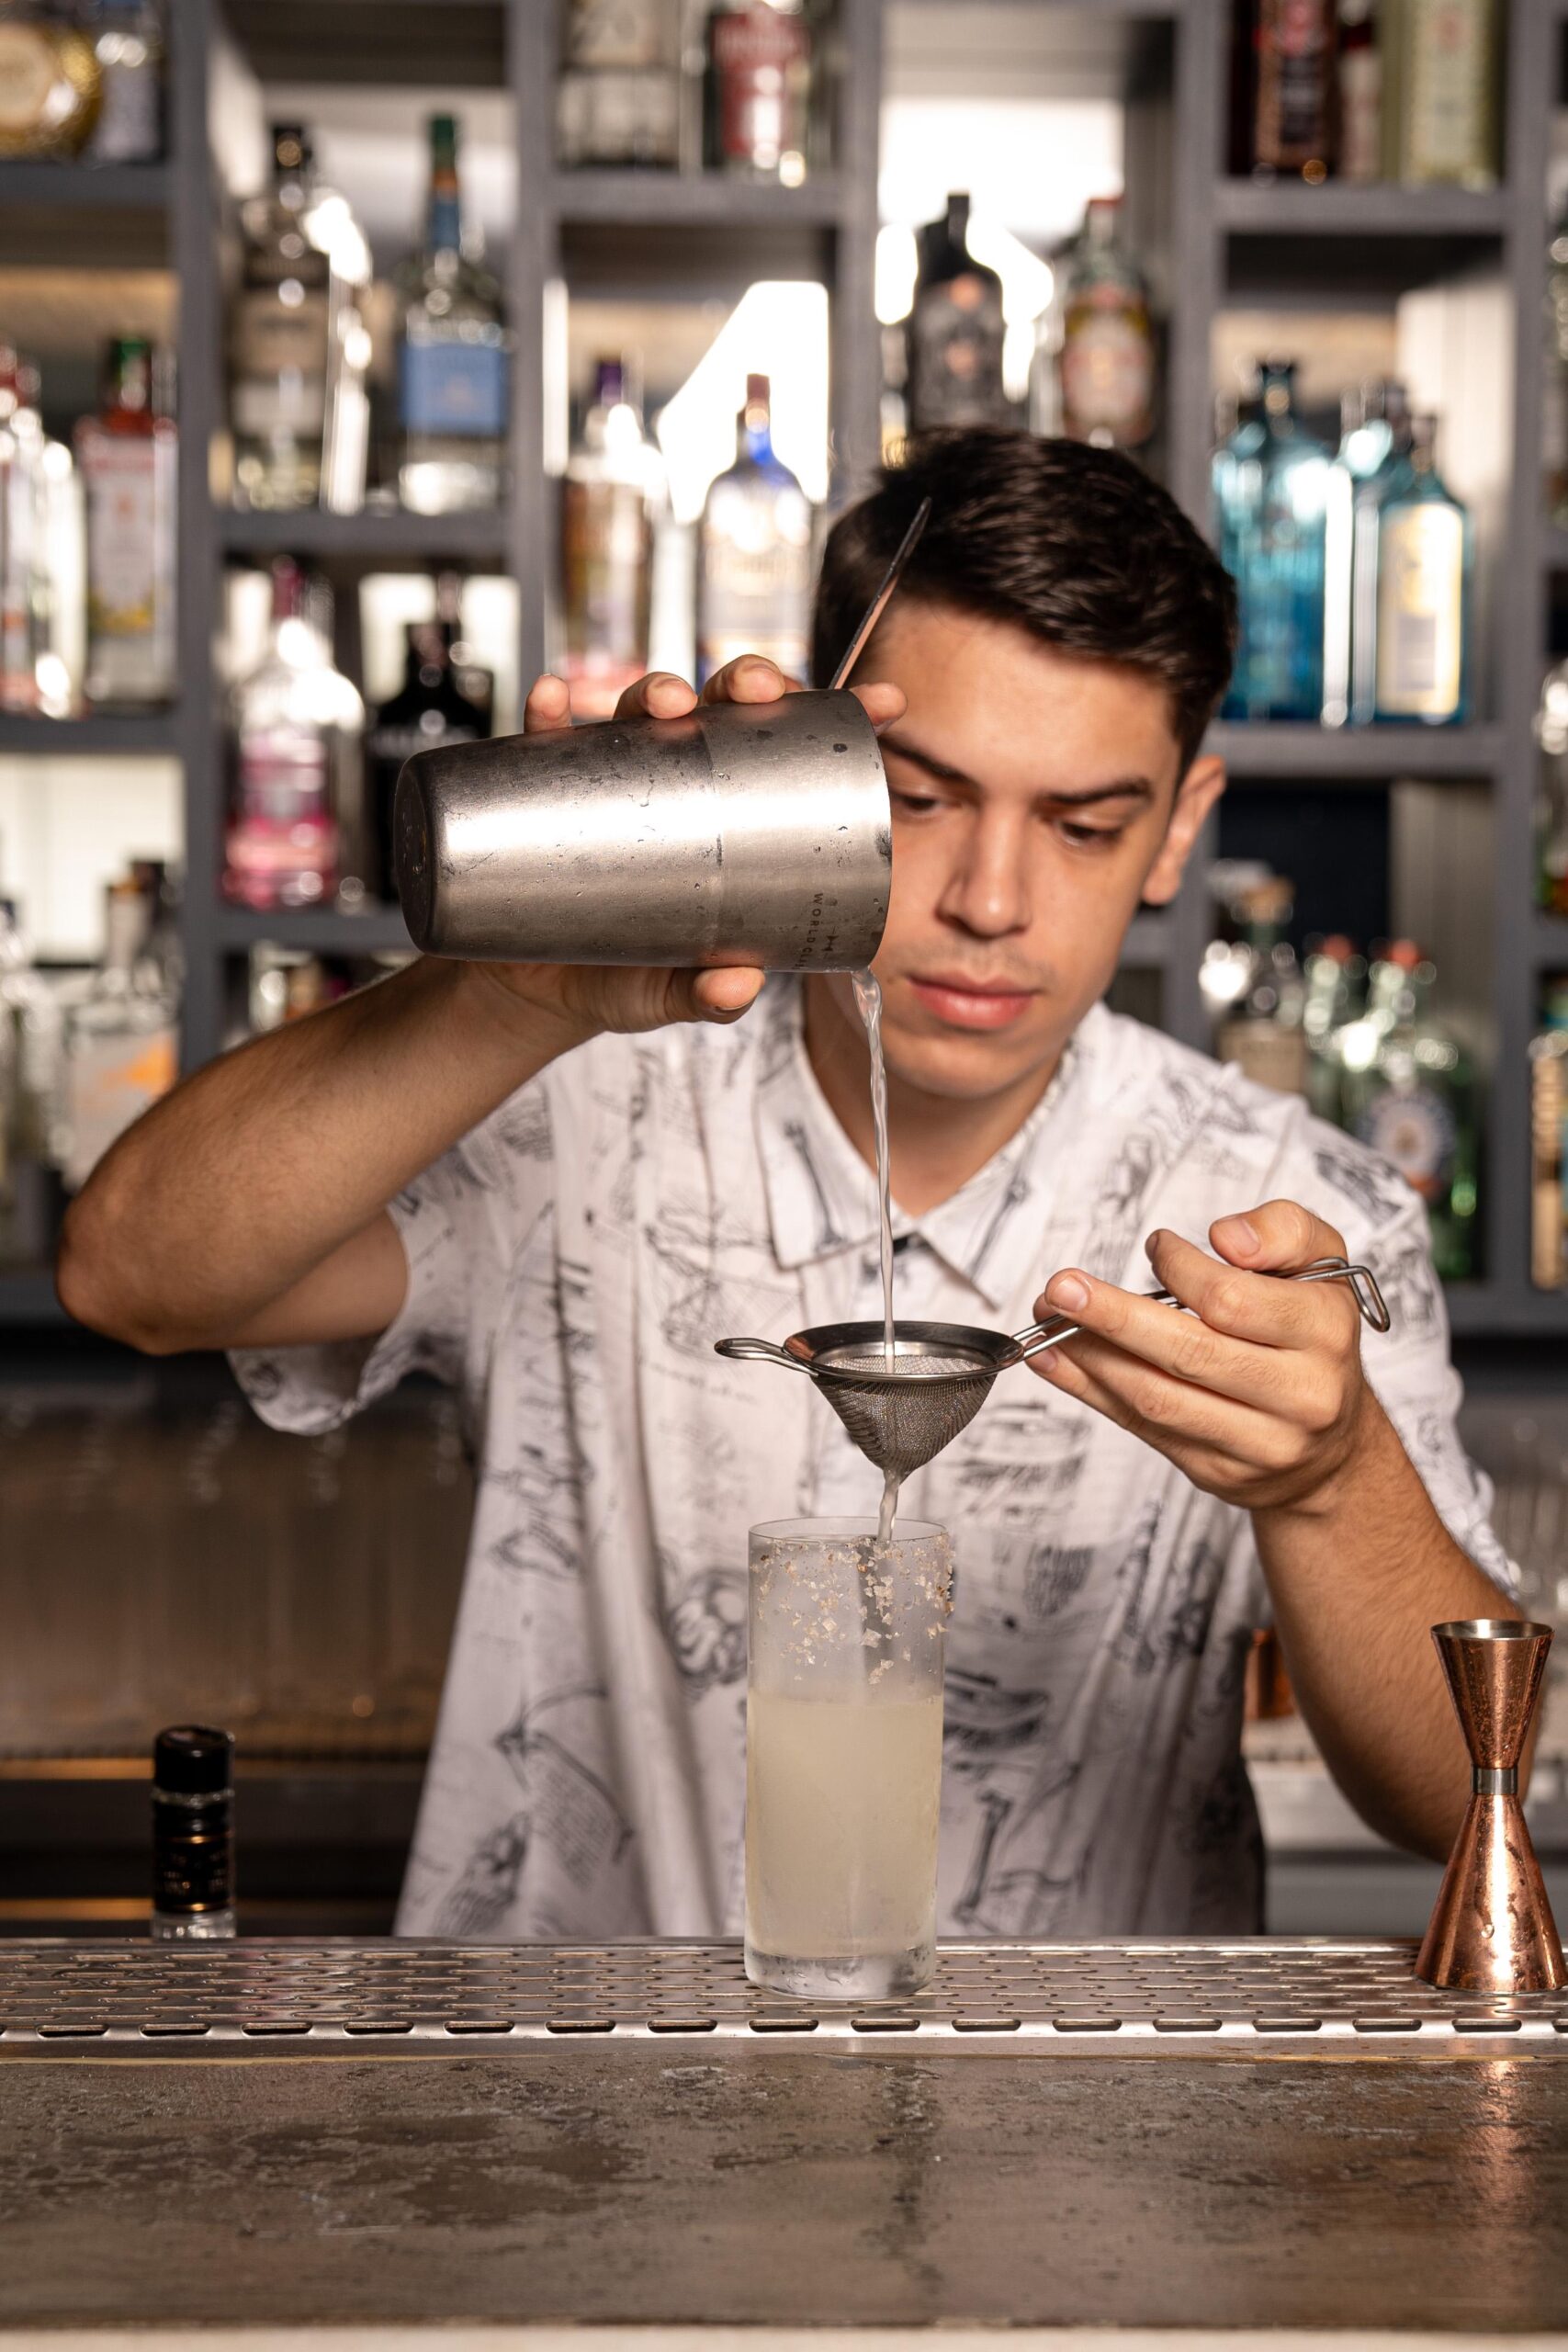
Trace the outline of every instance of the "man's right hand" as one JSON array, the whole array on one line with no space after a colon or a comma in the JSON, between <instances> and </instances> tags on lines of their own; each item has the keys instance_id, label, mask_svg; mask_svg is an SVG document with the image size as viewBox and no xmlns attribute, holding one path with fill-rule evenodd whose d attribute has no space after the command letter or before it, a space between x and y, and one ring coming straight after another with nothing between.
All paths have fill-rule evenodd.
<instances>
[{"instance_id":1,"label":"man's right hand","mask_svg":"<svg viewBox=\"0 0 1568 2352\"><path fill-rule=\"evenodd\" d=\"M731 1023L750 1007L763 985L764 973L750 966L680 971L667 968L487 963L471 967L477 980L561 1024L562 1050L601 1032L634 1033L680 1022ZM700 698L703 703L765 703L800 687L762 656L748 655L728 663L707 682ZM615 718L680 718L696 707L700 697L689 684L669 673L654 672L636 682L619 699ZM525 703L524 731L531 734L562 729L570 725L570 689L560 678L547 673L536 680ZM904 698L896 686L874 685L855 689L874 726L887 725L903 713Z\"/></svg>"}]
</instances>

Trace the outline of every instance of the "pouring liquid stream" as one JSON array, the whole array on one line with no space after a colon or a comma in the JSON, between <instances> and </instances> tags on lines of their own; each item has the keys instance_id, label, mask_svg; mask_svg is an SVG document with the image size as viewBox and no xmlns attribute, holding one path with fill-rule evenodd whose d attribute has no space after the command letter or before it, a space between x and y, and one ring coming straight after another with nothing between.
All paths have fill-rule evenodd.
<instances>
[{"instance_id":1,"label":"pouring liquid stream","mask_svg":"<svg viewBox=\"0 0 1568 2352\"><path fill-rule=\"evenodd\" d=\"M879 1213L879 1245L884 1308L884 1346L886 1369L891 1374L896 1368L893 1297L893 1242L891 1211L886 1077L881 1037L882 998L878 981L868 968L851 975L854 997L867 1035ZM894 1472L886 1471L878 1518L877 1547L885 1548L891 1540L900 1483Z\"/></svg>"}]
</instances>

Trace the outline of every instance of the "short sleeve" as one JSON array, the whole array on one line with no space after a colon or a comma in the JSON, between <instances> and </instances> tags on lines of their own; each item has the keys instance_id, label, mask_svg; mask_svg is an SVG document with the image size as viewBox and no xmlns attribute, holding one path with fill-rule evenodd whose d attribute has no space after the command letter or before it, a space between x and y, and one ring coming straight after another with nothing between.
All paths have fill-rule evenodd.
<instances>
[{"instance_id":1,"label":"short sleeve","mask_svg":"<svg viewBox=\"0 0 1568 2352\"><path fill-rule=\"evenodd\" d=\"M1465 1453L1457 1425L1463 1388L1450 1361L1449 1323L1442 1286L1433 1265L1425 1204L1392 1167L1336 1130L1313 1120L1306 1122L1304 1142L1311 1172L1296 1194L1342 1230L1352 1257L1367 1265L1377 1279L1391 1317L1387 1334L1363 1331L1362 1360L1368 1381L1388 1414L1450 1534L1479 1568L1511 1596L1517 1596L1518 1574L1491 1530L1492 1485Z\"/></svg>"},{"instance_id":2,"label":"short sleeve","mask_svg":"<svg viewBox=\"0 0 1568 2352\"><path fill-rule=\"evenodd\" d=\"M393 1323L375 1340L230 1351L237 1382L259 1417L271 1427L299 1435L331 1430L396 1387L407 1374L419 1371L470 1394L482 1386L509 1270L523 1242L553 1203L554 1169L548 1102L544 1080L535 1080L435 1162L388 1205L408 1264L405 1297Z\"/></svg>"}]
</instances>

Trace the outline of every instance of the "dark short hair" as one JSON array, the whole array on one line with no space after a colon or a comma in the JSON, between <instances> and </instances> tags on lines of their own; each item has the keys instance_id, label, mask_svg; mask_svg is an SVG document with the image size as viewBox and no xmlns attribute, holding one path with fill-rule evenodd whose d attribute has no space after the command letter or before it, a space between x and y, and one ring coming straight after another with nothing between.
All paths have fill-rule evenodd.
<instances>
[{"instance_id":1,"label":"dark short hair","mask_svg":"<svg viewBox=\"0 0 1568 2352\"><path fill-rule=\"evenodd\" d=\"M953 428L913 437L903 466L883 469L875 490L839 519L827 539L815 603L811 667L816 684L828 682L921 499L931 498L931 514L897 594L1012 622L1046 644L1139 670L1167 687L1184 767L1194 756L1229 680L1235 645L1236 597L1232 579L1173 498L1129 458L1112 450L997 428Z\"/></svg>"}]
</instances>

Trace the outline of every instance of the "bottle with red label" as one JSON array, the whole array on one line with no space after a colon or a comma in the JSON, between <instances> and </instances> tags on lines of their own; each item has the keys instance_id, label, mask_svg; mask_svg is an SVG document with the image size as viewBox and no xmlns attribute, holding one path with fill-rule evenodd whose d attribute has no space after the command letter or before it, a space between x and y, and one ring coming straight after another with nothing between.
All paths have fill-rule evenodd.
<instances>
[{"instance_id":1,"label":"bottle with red label","mask_svg":"<svg viewBox=\"0 0 1568 2352\"><path fill-rule=\"evenodd\" d=\"M1061 429L1067 436L1102 447L1136 450L1150 439L1155 424L1156 347L1145 282L1121 243L1121 198L1101 197L1088 204L1083 228L1067 262L1060 356Z\"/></svg>"},{"instance_id":2,"label":"bottle with red label","mask_svg":"<svg viewBox=\"0 0 1568 2352\"><path fill-rule=\"evenodd\" d=\"M709 167L750 178L798 187L807 175L810 156L814 62L812 27L802 0L718 0L708 17L705 119L705 160Z\"/></svg>"},{"instance_id":3,"label":"bottle with red label","mask_svg":"<svg viewBox=\"0 0 1568 2352\"><path fill-rule=\"evenodd\" d=\"M363 704L355 687L335 670L319 610L311 613L304 576L291 559L274 564L272 617L266 650L259 666L237 684L233 699L235 775L223 880L226 898L258 910L320 905L338 891L344 860L343 817L353 831L359 815Z\"/></svg>"},{"instance_id":4,"label":"bottle with red label","mask_svg":"<svg viewBox=\"0 0 1568 2352\"><path fill-rule=\"evenodd\" d=\"M109 343L104 403L97 417L82 419L74 435L84 486L86 534L87 640L85 693L92 705L133 709L170 702L175 686L175 607L176 446L175 424L155 412L152 345L142 339L127 337Z\"/></svg>"},{"instance_id":5,"label":"bottle with red label","mask_svg":"<svg viewBox=\"0 0 1568 2352\"><path fill-rule=\"evenodd\" d=\"M1321 183L1337 167L1339 30L1336 0L1260 0L1258 22L1253 164L1258 171L1297 175L1310 183Z\"/></svg>"}]
</instances>

